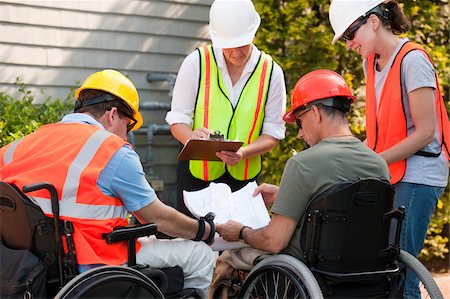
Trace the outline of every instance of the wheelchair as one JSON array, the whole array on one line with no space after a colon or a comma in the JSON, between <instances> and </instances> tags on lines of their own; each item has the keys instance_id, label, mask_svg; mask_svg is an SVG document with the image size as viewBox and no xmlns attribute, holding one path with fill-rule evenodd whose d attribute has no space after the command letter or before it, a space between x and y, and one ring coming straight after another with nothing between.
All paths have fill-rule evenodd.
<instances>
[{"instance_id":1,"label":"wheelchair","mask_svg":"<svg viewBox=\"0 0 450 299\"><path fill-rule=\"evenodd\" d=\"M303 255L299 258L284 254L272 255L259 261L242 282L231 279L222 281L212 296L216 298L224 296L242 298L402 298L403 294L406 270L412 271L419 279L422 298L444 298L428 270L413 256L399 248L399 243L402 221L404 217L404 207L392 209L394 189L387 181L376 178L367 178L338 184L319 194L309 202L304 219L300 224L301 233L300 246ZM391 228L395 231L393 240L389 240Z\"/></svg>"},{"instance_id":2,"label":"wheelchair","mask_svg":"<svg viewBox=\"0 0 450 299\"><path fill-rule=\"evenodd\" d=\"M73 228L72 223L60 219L57 193L55 188L47 183L40 183L23 187L23 192L14 185L0 182L0 190L1 272L0 297L5 298L169 298L199 298L194 289L183 289L183 270L179 267L160 269L154 269L136 264L136 239L140 237L154 235L158 232L155 224L133 225L116 229L102 237L109 243L128 241L128 266L103 266L91 269L80 274L76 260L76 253L72 238ZM39 207L32 203L25 193L45 188L50 192L53 218L45 216Z\"/></svg>"}]
</instances>

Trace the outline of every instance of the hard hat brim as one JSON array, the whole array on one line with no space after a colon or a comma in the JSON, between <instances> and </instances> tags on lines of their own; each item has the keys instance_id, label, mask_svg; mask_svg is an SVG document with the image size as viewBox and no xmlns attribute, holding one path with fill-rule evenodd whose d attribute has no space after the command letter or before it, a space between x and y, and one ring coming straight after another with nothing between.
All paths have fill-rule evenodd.
<instances>
[{"instance_id":1,"label":"hard hat brim","mask_svg":"<svg viewBox=\"0 0 450 299\"><path fill-rule=\"evenodd\" d=\"M287 111L283 117L283 120L288 123L295 123L295 116L294 111L300 108L301 107L292 107L288 112Z\"/></svg>"},{"instance_id":2,"label":"hard hat brim","mask_svg":"<svg viewBox=\"0 0 450 299\"><path fill-rule=\"evenodd\" d=\"M137 112L135 113L134 117L137 121L135 125L131 130L131 131L135 131L139 129L143 124L143 118L139 111L135 111Z\"/></svg>"}]
</instances>

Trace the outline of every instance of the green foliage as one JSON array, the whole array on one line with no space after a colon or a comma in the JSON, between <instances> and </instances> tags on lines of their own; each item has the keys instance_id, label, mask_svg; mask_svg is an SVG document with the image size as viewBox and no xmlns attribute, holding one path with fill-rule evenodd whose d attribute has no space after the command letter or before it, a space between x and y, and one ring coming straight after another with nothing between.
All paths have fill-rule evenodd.
<instances>
[{"instance_id":1,"label":"green foliage","mask_svg":"<svg viewBox=\"0 0 450 299\"><path fill-rule=\"evenodd\" d=\"M19 98L17 99L1 91L0 92L0 147L5 145L34 131L44 124L55 122L60 120L62 116L73 110L74 100L71 91L64 101L57 99L52 99L41 90L44 100L42 104L38 105L33 104L35 97L18 77L16 82L19 93Z\"/></svg>"},{"instance_id":2,"label":"green foliage","mask_svg":"<svg viewBox=\"0 0 450 299\"><path fill-rule=\"evenodd\" d=\"M254 0L256 7L262 18L262 22L254 43L262 50L270 54L284 70L287 84L288 92L290 92L299 78L310 71L321 68L334 70L342 75L358 97L349 116L352 131L361 139L365 139L365 127L364 78L361 57L353 51L346 50L345 46L341 41L332 46L331 41L334 34L328 20L329 0ZM450 36L449 8L448 0L412 0L403 2L403 10L412 22L412 27L407 35L411 40L421 44L430 55L438 71L441 88L447 106L450 110L449 92L450 68L449 45L448 41ZM293 126L288 124L286 138L280 142L278 147L265 155L261 177L261 181L278 184L281 178L283 167L288 158L292 156L293 150L300 151L306 146L302 141L296 140L297 131ZM449 223L449 188L440 200L440 205L433 216L427 238L423 254L427 256L442 256L448 253L448 239L441 236L443 226ZM287 106L290 107L290 99Z\"/></svg>"}]
</instances>

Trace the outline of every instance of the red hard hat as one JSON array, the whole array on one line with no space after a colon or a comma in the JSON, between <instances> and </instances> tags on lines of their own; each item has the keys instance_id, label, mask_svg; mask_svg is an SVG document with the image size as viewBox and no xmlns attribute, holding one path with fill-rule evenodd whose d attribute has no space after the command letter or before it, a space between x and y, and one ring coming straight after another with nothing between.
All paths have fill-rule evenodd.
<instances>
[{"instance_id":1,"label":"red hard hat","mask_svg":"<svg viewBox=\"0 0 450 299\"><path fill-rule=\"evenodd\" d=\"M352 93L342 76L337 73L330 70L315 70L301 77L296 84L293 91L291 103L291 109L283 116L283 120L290 123L295 122L295 118L294 111L302 107L306 109L308 104L315 101L325 99L335 99L353 102L356 98ZM335 104L324 104L327 106L332 106L338 108Z\"/></svg>"}]
</instances>

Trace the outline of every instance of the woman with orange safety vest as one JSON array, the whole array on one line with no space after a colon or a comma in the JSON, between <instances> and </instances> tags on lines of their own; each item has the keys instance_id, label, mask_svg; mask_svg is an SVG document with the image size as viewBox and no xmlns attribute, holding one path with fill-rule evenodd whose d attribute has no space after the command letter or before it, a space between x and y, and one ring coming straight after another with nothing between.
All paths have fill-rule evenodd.
<instances>
[{"instance_id":1,"label":"woman with orange safety vest","mask_svg":"<svg viewBox=\"0 0 450 299\"><path fill-rule=\"evenodd\" d=\"M345 0L332 0L329 16L334 33L333 43L341 39L346 44L347 48L352 49L364 58L363 65L367 82L366 91L366 144L382 156L388 162L392 182L396 191L394 206L404 205L406 209L406 218L403 224L401 242L401 248L417 257L423 245L431 215L448 181L450 140L450 124L439 88L436 72L428 55L421 47L405 38L400 38L397 34L405 32L410 28L410 23L396 1L370 0L351 1ZM408 273L404 296L410 298L421 298L416 277Z\"/></svg>"},{"instance_id":2,"label":"woman with orange safety vest","mask_svg":"<svg viewBox=\"0 0 450 299\"><path fill-rule=\"evenodd\" d=\"M177 168L177 193L178 209L189 215L190 214L183 202L182 190L191 191L206 188L211 182L228 184L232 191L239 190L250 181L254 181L262 168L262 155L274 148L285 135L285 124L282 118L285 111L286 99L286 88L282 69L270 56L260 50L252 43L261 21L260 17L251 0L215 0L210 9L210 17L209 30L213 45L200 47L186 57L179 70L174 88L171 111L167 112L166 121L171 127L172 135L184 145L190 139L208 138L212 132L219 131L223 134L225 139L243 141L243 145L237 152L225 151L215 153L221 161L179 161Z\"/></svg>"}]
</instances>

